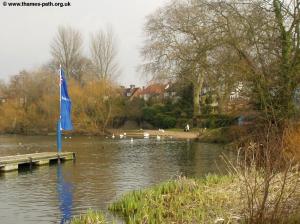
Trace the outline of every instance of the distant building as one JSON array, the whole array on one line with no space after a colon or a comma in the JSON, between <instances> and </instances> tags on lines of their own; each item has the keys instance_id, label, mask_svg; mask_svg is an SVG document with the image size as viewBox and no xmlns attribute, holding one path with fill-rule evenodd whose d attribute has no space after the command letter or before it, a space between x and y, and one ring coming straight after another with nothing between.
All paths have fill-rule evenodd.
<instances>
[{"instance_id":1,"label":"distant building","mask_svg":"<svg viewBox=\"0 0 300 224\"><path fill-rule=\"evenodd\" d=\"M0 90L0 103L4 103L7 102L7 98L4 93Z\"/></svg>"},{"instance_id":2,"label":"distant building","mask_svg":"<svg viewBox=\"0 0 300 224\"><path fill-rule=\"evenodd\" d=\"M146 87L144 87L135 95L147 101L151 98L162 99L171 98L175 98L176 96L176 92L170 83L166 84L154 83L156 84L151 84Z\"/></svg>"},{"instance_id":3,"label":"distant building","mask_svg":"<svg viewBox=\"0 0 300 224\"><path fill-rule=\"evenodd\" d=\"M130 85L130 87L129 88L121 87L123 90L123 95L131 100L131 99L135 97L138 92L139 92L141 88L137 87L134 86L136 85Z\"/></svg>"},{"instance_id":4,"label":"distant building","mask_svg":"<svg viewBox=\"0 0 300 224\"><path fill-rule=\"evenodd\" d=\"M239 82L237 86L230 94L230 101L238 99L242 96L242 91L244 87L243 83L241 82Z\"/></svg>"},{"instance_id":5,"label":"distant building","mask_svg":"<svg viewBox=\"0 0 300 224\"><path fill-rule=\"evenodd\" d=\"M164 85L160 84L152 84L148 86L143 88L142 91L139 92L138 96L146 101L147 101L151 98L149 97L161 97L163 95L164 91Z\"/></svg>"},{"instance_id":6,"label":"distant building","mask_svg":"<svg viewBox=\"0 0 300 224\"><path fill-rule=\"evenodd\" d=\"M163 99L172 99L176 100L178 98L177 93L174 87L171 83L165 84L158 83L154 83L149 85L145 87L137 87L134 85L130 85L128 89L123 86L119 86L122 90L124 96L130 100L134 98L138 98L143 99L147 102L150 98Z\"/></svg>"}]
</instances>

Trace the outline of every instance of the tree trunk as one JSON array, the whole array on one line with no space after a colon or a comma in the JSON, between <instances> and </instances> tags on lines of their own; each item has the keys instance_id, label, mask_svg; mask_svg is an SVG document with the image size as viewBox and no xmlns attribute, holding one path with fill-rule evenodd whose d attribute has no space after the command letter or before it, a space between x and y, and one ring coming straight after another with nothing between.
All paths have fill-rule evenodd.
<instances>
[{"instance_id":1,"label":"tree trunk","mask_svg":"<svg viewBox=\"0 0 300 224\"><path fill-rule=\"evenodd\" d=\"M217 98L218 106L218 113L221 114L222 114L227 111L228 107L226 106L228 106L229 94L227 93L222 94L219 90L217 94L218 100Z\"/></svg>"},{"instance_id":2,"label":"tree trunk","mask_svg":"<svg viewBox=\"0 0 300 224\"><path fill-rule=\"evenodd\" d=\"M202 90L203 82L203 77L201 74L198 79L196 83L193 84L193 113L193 117L195 118L201 114L200 105L200 95Z\"/></svg>"}]
</instances>

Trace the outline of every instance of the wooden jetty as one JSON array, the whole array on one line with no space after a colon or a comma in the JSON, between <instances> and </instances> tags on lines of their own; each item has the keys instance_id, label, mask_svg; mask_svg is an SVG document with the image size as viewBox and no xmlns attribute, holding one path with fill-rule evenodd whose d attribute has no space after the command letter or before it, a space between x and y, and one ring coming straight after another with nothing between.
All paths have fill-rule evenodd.
<instances>
[{"instance_id":1,"label":"wooden jetty","mask_svg":"<svg viewBox=\"0 0 300 224\"><path fill-rule=\"evenodd\" d=\"M59 153L55 152L41 152L43 153L23 154L10 156L0 157L0 171L6 172L9 171L17 170L19 169L19 165L30 165L28 166L35 165L45 165L50 163L50 161L54 160L58 161L59 160L65 161L63 160L74 160L75 158L75 153L71 152L63 152Z\"/></svg>"}]
</instances>

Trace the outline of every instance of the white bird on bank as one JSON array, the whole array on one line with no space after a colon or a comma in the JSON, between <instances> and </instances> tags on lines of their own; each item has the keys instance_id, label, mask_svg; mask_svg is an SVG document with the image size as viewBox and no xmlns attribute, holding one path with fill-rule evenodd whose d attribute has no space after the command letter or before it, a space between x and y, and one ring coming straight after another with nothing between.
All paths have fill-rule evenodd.
<instances>
[{"instance_id":1,"label":"white bird on bank","mask_svg":"<svg viewBox=\"0 0 300 224\"><path fill-rule=\"evenodd\" d=\"M144 132L144 138L149 138L150 136L150 134L146 132Z\"/></svg>"},{"instance_id":2,"label":"white bird on bank","mask_svg":"<svg viewBox=\"0 0 300 224\"><path fill-rule=\"evenodd\" d=\"M160 132L164 133L165 132L164 129L159 129L159 133Z\"/></svg>"},{"instance_id":3,"label":"white bird on bank","mask_svg":"<svg viewBox=\"0 0 300 224\"><path fill-rule=\"evenodd\" d=\"M112 139L116 138L115 137L114 133L113 132Z\"/></svg>"}]
</instances>

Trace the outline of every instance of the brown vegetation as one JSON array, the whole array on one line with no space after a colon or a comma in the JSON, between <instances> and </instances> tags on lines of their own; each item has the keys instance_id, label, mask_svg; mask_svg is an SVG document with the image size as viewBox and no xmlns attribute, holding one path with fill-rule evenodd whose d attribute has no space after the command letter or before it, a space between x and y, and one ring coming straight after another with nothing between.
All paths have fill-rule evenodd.
<instances>
[{"instance_id":1,"label":"brown vegetation","mask_svg":"<svg viewBox=\"0 0 300 224\"><path fill-rule=\"evenodd\" d=\"M0 110L2 118L0 121L0 132L5 133L40 134L46 134L50 132L55 132L56 124L59 112L59 94L58 75L49 71L43 69L32 72L23 72L16 76L14 76L4 90L6 101L0 104ZM106 80L94 81L87 82L83 85L70 78L69 86L70 94L72 101L73 115L72 117L75 129L79 133L86 133L99 134L103 133L107 125L111 123L114 117L123 113L120 109L122 105L120 103L121 94L118 87L110 81Z\"/></svg>"}]
</instances>

